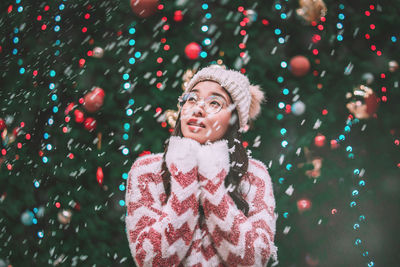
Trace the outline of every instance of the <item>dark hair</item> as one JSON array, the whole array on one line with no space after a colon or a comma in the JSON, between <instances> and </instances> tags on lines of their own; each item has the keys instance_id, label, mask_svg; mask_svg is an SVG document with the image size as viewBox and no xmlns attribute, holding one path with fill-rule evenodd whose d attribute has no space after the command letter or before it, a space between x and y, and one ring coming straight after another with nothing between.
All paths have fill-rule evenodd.
<instances>
[{"instance_id":1,"label":"dark hair","mask_svg":"<svg viewBox=\"0 0 400 267\"><path fill-rule=\"evenodd\" d=\"M242 136L239 130L240 126L236 109L232 112L232 116L236 116L237 119L229 127L223 138L227 140L229 148L235 146L234 152L229 154L231 163L236 162L231 168L224 182L225 186L234 185L234 190L228 192L238 208L247 216L248 215L249 207L248 203L242 197L239 190L239 185L241 180L247 172L249 159L245 149L242 144ZM168 140L165 145L162 166L162 177L167 199L170 197L170 174L165 159L166 154L168 150ZM183 137L181 129L180 113L179 113L176 124L171 136L178 136ZM204 215L201 205L200 207L200 213Z\"/></svg>"}]
</instances>

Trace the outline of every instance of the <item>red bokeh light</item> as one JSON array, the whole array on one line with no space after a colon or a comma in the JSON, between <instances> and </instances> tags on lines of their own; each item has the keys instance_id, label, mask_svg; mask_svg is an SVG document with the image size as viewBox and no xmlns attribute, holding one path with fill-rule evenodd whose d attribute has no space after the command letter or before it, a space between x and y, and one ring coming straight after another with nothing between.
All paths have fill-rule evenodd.
<instances>
[{"instance_id":1,"label":"red bokeh light","mask_svg":"<svg viewBox=\"0 0 400 267\"><path fill-rule=\"evenodd\" d=\"M269 21L265 19L263 19L262 22L264 25L269 25Z\"/></svg>"}]
</instances>

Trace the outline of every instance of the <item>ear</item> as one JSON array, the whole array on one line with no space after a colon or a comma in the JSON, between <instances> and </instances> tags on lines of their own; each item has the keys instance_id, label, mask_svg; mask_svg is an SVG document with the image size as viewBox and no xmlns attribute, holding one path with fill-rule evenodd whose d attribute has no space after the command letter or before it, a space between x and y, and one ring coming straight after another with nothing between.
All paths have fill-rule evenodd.
<instances>
[{"instance_id":1,"label":"ear","mask_svg":"<svg viewBox=\"0 0 400 267\"><path fill-rule=\"evenodd\" d=\"M264 94L259 85L250 85L251 102L249 112L249 116L251 120L254 120L259 114L261 110L261 104L265 101Z\"/></svg>"}]
</instances>

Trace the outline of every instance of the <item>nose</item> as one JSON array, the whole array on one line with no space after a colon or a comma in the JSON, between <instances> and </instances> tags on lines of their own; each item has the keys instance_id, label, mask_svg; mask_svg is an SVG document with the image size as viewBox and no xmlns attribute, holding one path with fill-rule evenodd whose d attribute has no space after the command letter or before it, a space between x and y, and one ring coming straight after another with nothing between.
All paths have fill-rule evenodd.
<instances>
[{"instance_id":1,"label":"nose","mask_svg":"<svg viewBox=\"0 0 400 267\"><path fill-rule=\"evenodd\" d=\"M200 101L198 102L193 106L192 111L194 115L203 117L205 114L204 106L205 108L205 106L203 101ZM198 103L202 103L201 105Z\"/></svg>"}]
</instances>

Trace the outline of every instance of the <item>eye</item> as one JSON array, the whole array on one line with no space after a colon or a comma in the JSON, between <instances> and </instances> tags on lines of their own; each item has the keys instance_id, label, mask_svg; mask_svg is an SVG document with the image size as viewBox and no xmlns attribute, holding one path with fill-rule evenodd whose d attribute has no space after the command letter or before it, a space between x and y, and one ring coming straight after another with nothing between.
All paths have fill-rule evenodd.
<instances>
[{"instance_id":1,"label":"eye","mask_svg":"<svg viewBox=\"0 0 400 267\"><path fill-rule=\"evenodd\" d=\"M220 107L222 104L214 100L215 101L211 101L210 104L211 106L216 107Z\"/></svg>"},{"instance_id":2,"label":"eye","mask_svg":"<svg viewBox=\"0 0 400 267\"><path fill-rule=\"evenodd\" d=\"M207 98L208 105L209 105L214 108L218 108L223 106L224 104L224 100L221 98L217 96L211 96L211 98L210 96L208 100Z\"/></svg>"},{"instance_id":3,"label":"eye","mask_svg":"<svg viewBox=\"0 0 400 267\"><path fill-rule=\"evenodd\" d=\"M192 102L198 101L197 100L197 99L196 95L190 95L187 97L187 101Z\"/></svg>"}]
</instances>

